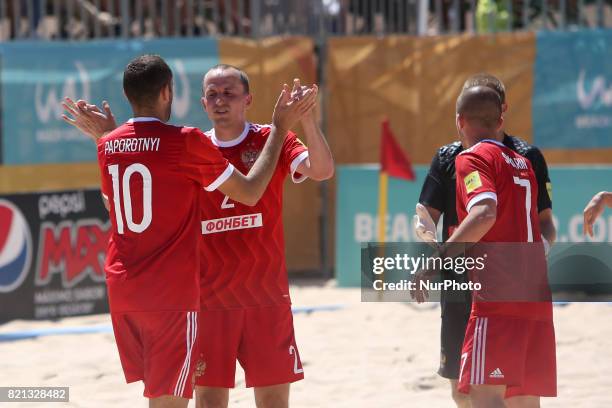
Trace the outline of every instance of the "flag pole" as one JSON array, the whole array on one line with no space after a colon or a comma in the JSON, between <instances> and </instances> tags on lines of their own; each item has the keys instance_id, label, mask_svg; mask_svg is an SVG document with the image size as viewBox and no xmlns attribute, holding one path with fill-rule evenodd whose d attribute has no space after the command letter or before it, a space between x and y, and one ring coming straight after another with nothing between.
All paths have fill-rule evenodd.
<instances>
[{"instance_id":1,"label":"flag pole","mask_svg":"<svg viewBox=\"0 0 612 408\"><path fill-rule=\"evenodd\" d=\"M378 227L378 241L381 245L385 243L385 223L387 212L388 188L388 174L384 171L381 170L379 174L379 184Z\"/></svg>"},{"instance_id":2,"label":"flag pole","mask_svg":"<svg viewBox=\"0 0 612 408\"><path fill-rule=\"evenodd\" d=\"M390 127L389 121L385 118L381 124L380 164L379 181L378 223L377 227L378 249L378 256L382 258L386 257L386 221L388 213L388 178L389 176L407 180L414 180L415 178L413 170L408 157L402 150L395 138ZM378 301L383 300L383 295L384 291L378 291ZM384 283L384 271L378 278Z\"/></svg>"},{"instance_id":3,"label":"flag pole","mask_svg":"<svg viewBox=\"0 0 612 408\"><path fill-rule=\"evenodd\" d=\"M385 243L386 239L385 235L386 219L388 208L388 173L382 170L379 173L379 188L378 223L378 227L379 257L385 257ZM383 296L383 291L378 291L378 301L382 300ZM380 276L381 281L384 282L384 271Z\"/></svg>"}]
</instances>

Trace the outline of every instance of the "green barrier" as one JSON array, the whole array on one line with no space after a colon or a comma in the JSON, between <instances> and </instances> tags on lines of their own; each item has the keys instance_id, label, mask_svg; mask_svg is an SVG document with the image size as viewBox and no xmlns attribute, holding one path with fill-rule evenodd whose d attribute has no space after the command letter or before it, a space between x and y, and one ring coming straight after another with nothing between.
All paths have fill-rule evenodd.
<instances>
[{"instance_id":1,"label":"green barrier","mask_svg":"<svg viewBox=\"0 0 612 408\"><path fill-rule=\"evenodd\" d=\"M360 287L360 251L362 243L377 241L378 171L378 165L366 165L364 166L337 166L336 245L336 259L335 268L338 285L342 287ZM608 212L596 222L594 239L586 239L582 233L582 211L589 200L598 191L612 189L612 166L554 166L549 169L552 185L553 210L557 231L558 241L566 243L590 241L597 242L612 242L612 215ZM385 221L387 242L412 242L416 241L412 226L412 218L421 187L428 168L424 166L415 166L417 182L389 179L389 213Z\"/></svg>"}]
</instances>

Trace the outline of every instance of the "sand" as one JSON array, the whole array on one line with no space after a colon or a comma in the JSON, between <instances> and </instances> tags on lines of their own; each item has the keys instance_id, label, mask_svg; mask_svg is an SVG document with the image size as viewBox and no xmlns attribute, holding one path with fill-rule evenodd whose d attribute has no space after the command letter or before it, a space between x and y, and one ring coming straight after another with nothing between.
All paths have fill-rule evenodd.
<instances>
[{"instance_id":1,"label":"sand","mask_svg":"<svg viewBox=\"0 0 612 408\"><path fill-rule=\"evenodd\" d=\"M307 379L292 385L291 407L326 407L341 408L452 407L448 383L436 374L439 350L439 308L433 304L361 303L359 289L337 289L332 281L322 284L304 284L291 286L294 306L343 305L341 310L295 315L296 336ZM13 403L0 405L12 407L59 406L82 407L147 407L146 401L142 396L142 383L125 385L112 333L48 336L34 339L0 343L0 386L70 386L70 404ZM587 303L554 307L557 342L559 397L543 399L542 407L612 407L612 305ZM108 314L64 319L56 322L38 322L14 321L0 326L0 333L42 327L111 324ZM254 407L252 390L244 388L243 371L237 369L237 387L230 394L230 407Z\"/></svg>"}]
</instances>

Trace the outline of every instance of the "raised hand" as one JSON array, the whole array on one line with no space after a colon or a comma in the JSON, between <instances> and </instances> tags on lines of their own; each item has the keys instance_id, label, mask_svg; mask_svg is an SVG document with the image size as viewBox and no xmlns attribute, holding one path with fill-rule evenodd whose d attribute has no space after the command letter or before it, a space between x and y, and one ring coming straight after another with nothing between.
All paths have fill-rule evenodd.
<instances>
[{"instance_id":1,"label":"raised hand","mask_svg":"<svg viewBox=\"0 0 612 408\"><path fill-rule=\"evenodd\" d=\"M602 214L606 206L612 205L612 193L603 191L595 195L590 201L585 208L583 212L583 233L593 238L593 226L598 217Z\"/></svg>"},{"instance_id":2,"label":"raised hand","mask_svg":"<svg viewBox=\"0 0 612 408\"><path fill-rule=\"evenodd\" d=\"M103 101L103 111L95 105L90 104L83 100L76 101L76 103L69 98L65 98L62 105L66 113L62 115L62 119L69 124L75 127L88 136L95 142L105 134L113 130L117 127L114 116L107 101Z\"/></svg>"},{"instance_id":3,"label":"raised hand","mask_svg":"<svg viewBox=\"0 0 612 408\"><path fill-rule=\"evenodd\" d=\"M300 79L295 78L293 82L293 87L291 93L291 99L295 100L299 100L303 97L306 90L310 89L314 89L318 94L318 86L315 84L313 84L312 88L302 85ZM317 117L317 110L316 108L317 104L316 102L312 109L305 115L301 118L302 124L305 121L316 121Z\"/></svg>"},{"instance_id":4,"label":"raised hand","mask_svg":"<svg viewBox=\"0 0 612 408\"><path fill-rule=\"evenodd\" d=\"M284 84L283 89L276 103L274 110L272 122L277 128L288 130L299 120L306 114L310 112L316 105L317 100L316 99L318 90L316 87L312 88L308 88L302 92L300 97L292 97L288 84Z\"/></svg>"}]
</instances>

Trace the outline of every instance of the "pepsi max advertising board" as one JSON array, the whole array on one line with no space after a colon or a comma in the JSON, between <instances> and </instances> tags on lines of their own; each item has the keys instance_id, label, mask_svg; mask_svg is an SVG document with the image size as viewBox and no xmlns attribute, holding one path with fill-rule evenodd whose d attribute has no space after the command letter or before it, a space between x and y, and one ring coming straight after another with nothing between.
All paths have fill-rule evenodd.
<instances>
[{"instance_id":1,"label":"pepsi max advertising board","mask_svg":"<svg viewBox=\"0 0 612 408\"><path fill-rule=\"evenodd\" d=\"M0 196L0 322L16 319L48 319L108 312L108 306L103 266L110 230L107 212L103 205L99 190L77 190L56 192L19 194Z\"/></svg>"}]
</instances>

